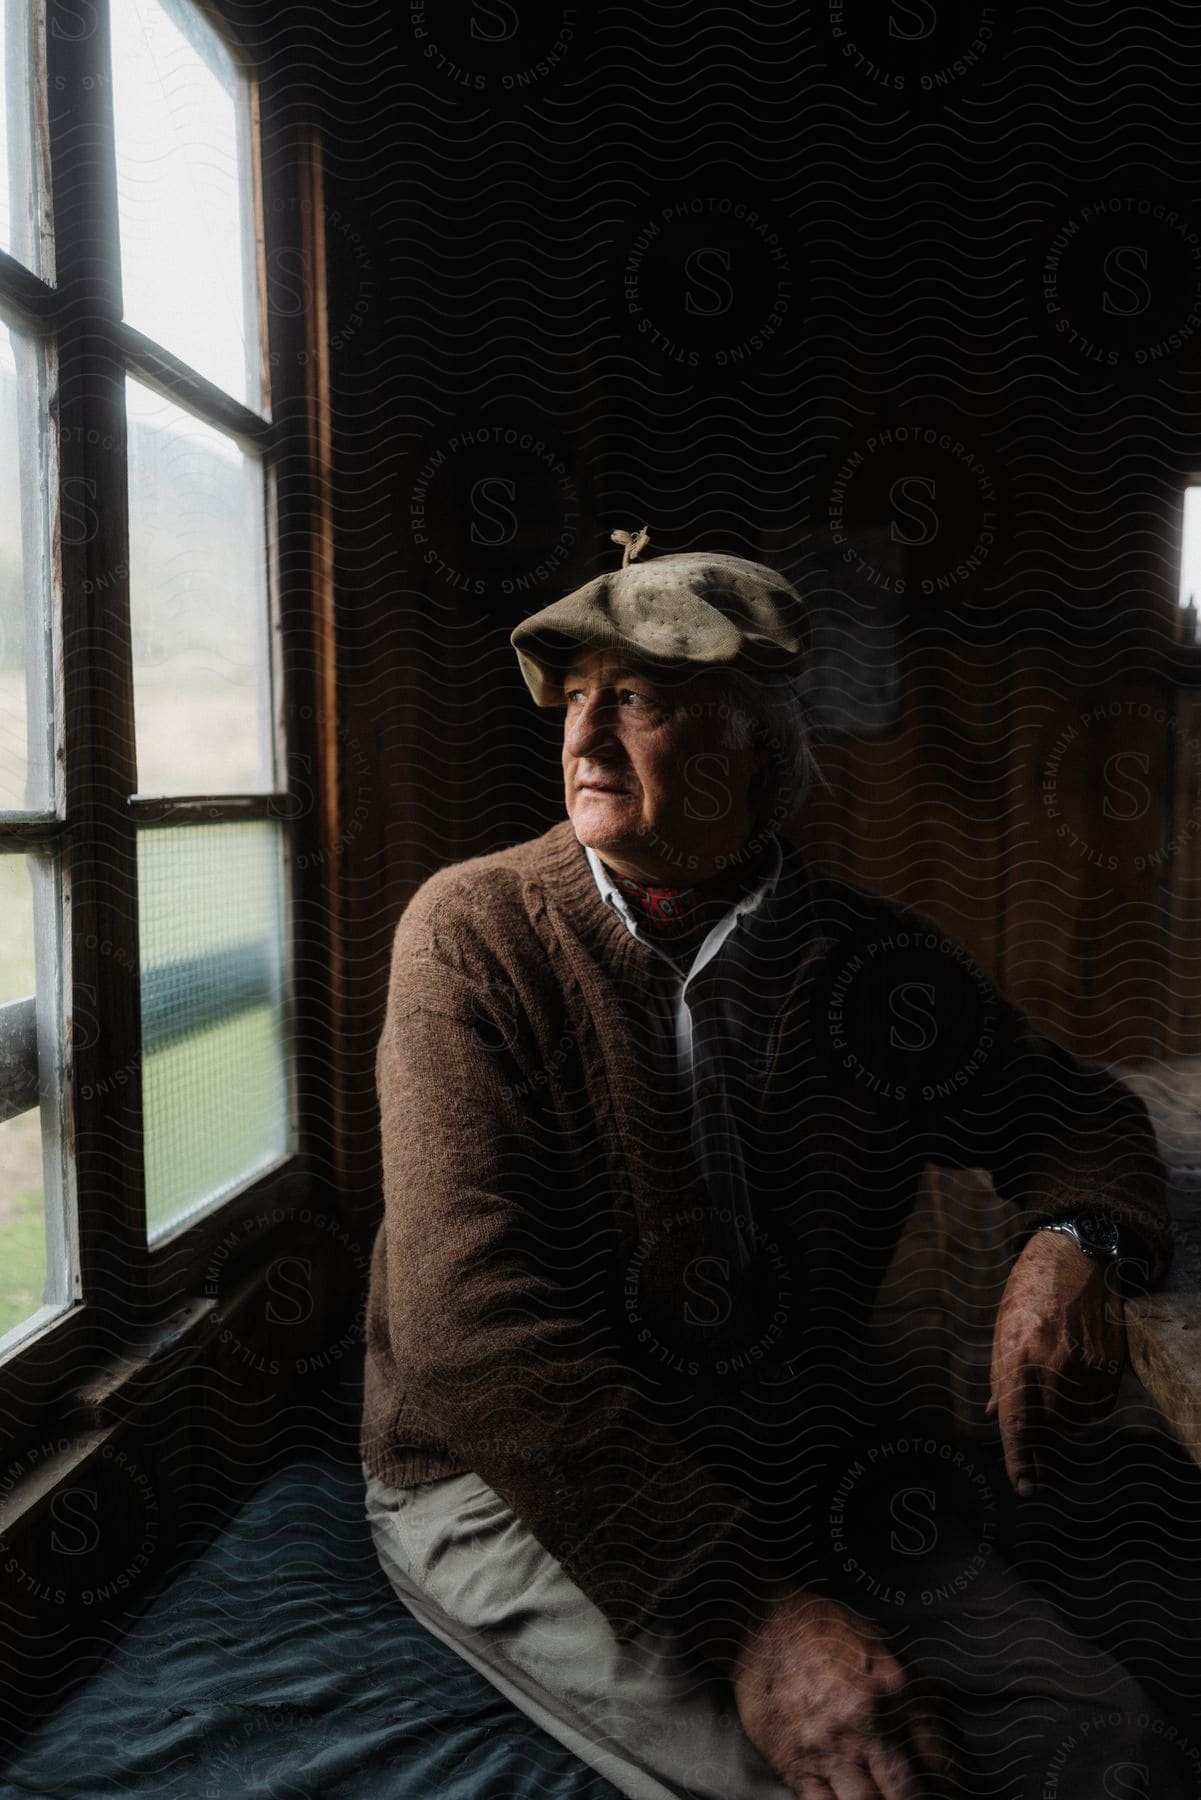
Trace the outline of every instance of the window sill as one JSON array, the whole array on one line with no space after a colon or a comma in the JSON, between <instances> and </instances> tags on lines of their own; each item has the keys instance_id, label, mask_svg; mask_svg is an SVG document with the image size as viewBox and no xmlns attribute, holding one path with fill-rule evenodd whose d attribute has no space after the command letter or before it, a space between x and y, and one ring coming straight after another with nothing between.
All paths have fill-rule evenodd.
<instances>
[{"instance_id":1,"label":"window sill","mask_svg":"<svg viewBox=\"0 0 1201 1800\"><path fill-rule=\"evenodd\" d=\"M161 1396L181 1371L207 1349L227 1320L247 1304L267 1278L262 1266L252 1269L223 1301L194 1295L185 1299L162 1320L142 1333L65 1397L51 1451L26 1470L0 1500L0 1542L20 1523L29 1523L61 1484L79 1470L146 1404Z\"/></svg>"},{"instance_id":2,"label":"window sill","mask_svg":"<svg viewBox=\"0 0 1201 1800\"><path fill-rule=\"evenodd\" d=\"M205 1346L218 1325L216 1302L209 1299L191 1299L180 1306L165 1320L128 1347L66 1398L53 1448L22 1474L0 1501L0 1541L19 1524L29 1522L61 1484L81 1468L114 1435L130 1412L153 1388L165 1382Z\"/></svg>"}]
</instances>

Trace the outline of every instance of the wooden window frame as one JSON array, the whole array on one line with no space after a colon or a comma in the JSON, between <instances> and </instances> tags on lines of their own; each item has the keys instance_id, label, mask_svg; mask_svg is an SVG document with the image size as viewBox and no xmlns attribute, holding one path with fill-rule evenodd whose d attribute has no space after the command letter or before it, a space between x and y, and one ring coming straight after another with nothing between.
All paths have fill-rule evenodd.
<instances>
[{"instance_id":1,"label":"wooden window frame","mask_svg":"<svg viewBox=\"0 0 1201 1800\"><path fill-rule=\"evenodd\" d=\"M330 1072L335 1041L332 992L339 964L332 845L339 831L322 153L317 123L287 92L287 73L259 67L213 0L192 0L243 66L249 86L265 418L242 406L122 320L107 0L82 11L70 0L34 0L42 215L53 212L52 277L42 280L0 252L0 309L45 344L53 446L49 497L53 576L50 595L57 789L54 812L0 820L5 844L53 849L61 869L63 1004L58 1023L62 1129L74 1179L82 1299L10 1349L0 1364L0 1439L7 1455L35 1436L49 1415L68 1420L74 1404L129 1348L185 1317L200 1324L204 1267L223 1234L298 1203L337 1207ZM143 1178L137 832L158 825L236 820L275 821L288 864L284 901L290 928L285 971L290 1013L285 1027L294 1152L224 1201L147 1245ZM137 800L128 568L128 499L124 378L127 372L263 454L278 792L263 795ZM82 543L63 531L64 494L85 494L99 525ZM273 305L276 268L294 280L298 257L308 276L309 306ZM104 1022L100 1035L73 1030L84 1014ZM297 981L302 967L327 971L330 979Z\"/></svg>"}]
</instances>

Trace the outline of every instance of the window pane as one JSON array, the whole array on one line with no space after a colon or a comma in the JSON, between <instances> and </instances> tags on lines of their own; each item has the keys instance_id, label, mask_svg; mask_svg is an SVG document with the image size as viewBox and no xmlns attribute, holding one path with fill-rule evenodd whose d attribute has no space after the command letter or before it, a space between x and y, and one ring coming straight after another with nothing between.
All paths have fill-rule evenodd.
<instances>
[{"instance_id":1,"label":"window pane","mask_svg":"<svg viewBox=\"0 0 1201 1800\"><path fill-rule=\"evenodd\" d=\"M139 794L178 796L272 791L273 787L262 463L229 437L129 379L130 575Z\"/></svg>"},{"instance_id":2,"label":"window pane","mask_svg":"<svg viewBox=\"0 0 1201 1800\"><path fill-rule=\"evenodd\" d=\"M0 1353L33 1328L63 1310L70 1302L72 1261L64 1219L61 1179L56 1162L61 1140L61 1071L53 1048L54 1028L46 1022L56 1014L56 1006L45 1005L39 1031L37 996L53 999L57 991L53 934L58 885L54 865L47 855L0 854Z\"/></svg>"},{"instance_id":3,"label":"window pane","mask_svg":"<svg viewBox=\"0 0 1201 1800\"><path fill-rule=\"evenodd\" d=\"M218 33L184 0L111 0L113 93L125 319L235 398L257 409L260 403L258 315L246 83Z\"/></svg>"},{"instance_id":4,"label":"window pane","mask_svg":"<svg viewBox=\"0 0 1201 1800\"><path fill-rule=\"evenodd\" d=\"M29 0L0 0L0 23L3 31L4 79L0 84L0 247L40 274L36 184L33 178L32 137L30 110L31 95L40 90L32 78L31 39L31 8Z\"/></svg>"},{"instance_id":5,"label":"window pane","mask_svg":"<svg viewBox=\"0 0 1201 1800\"><path fill-rule=\"evenodd\" d=\"M287 938L281 828L265 821L225 825L141 829L138 840L147 1226L151 1240L192 1212L213 1205L290 1151L291 1125L286 1073L285 964Z\"/></svg>"},{"instance_id":6,"label":"window pane","mask_svg":"<svg viewBox=\"0 0 1201 1800\"><path fill-rule=\"evenodd\" d=\"M48 738L49 720L46 686L46 608L43 467L44 408L40 388L41 358L34 343L0 324L0 554L0 812L49 809L53 759Z\"/></svg>"},{"instance_id":7,"label":"window pane","mask_svg":"<svg viewBox=\"0 0 1201 1800\"><path fill-rule=\"evenodd\" d=\"M1194 484L1185 489L1183 498L1179 603L1184 612L1184 642L1191 646L1201 640L1201 485Z\"/></svg>"}]
</instances>

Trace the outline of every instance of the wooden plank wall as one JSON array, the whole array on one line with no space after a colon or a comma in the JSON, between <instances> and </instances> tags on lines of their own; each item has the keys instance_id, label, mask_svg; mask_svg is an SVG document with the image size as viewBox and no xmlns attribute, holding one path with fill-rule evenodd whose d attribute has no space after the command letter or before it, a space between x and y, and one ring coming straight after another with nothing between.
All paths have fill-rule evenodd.
<instances>
[{"instance_id":1,"label":"wooden plank wall","mask_svg":"<svg viewBox=\"0 0 1201 1800\"><path fill-rule=\"evenodd\" d=\"M1032 1019L1083 1057L1106 1062L1201 1048L1195 924L1201 897L1201 721L1190 693L1125 667L1115 653L1068 653L1036 647L912 647L902 656L901 713L896 730L873 739L839 735L820 748L832 792L818 795L794 831L807 850L828 869L926 913L962 940Z\"/></svg>"},{"instance_id":2,"label":"wooden plank wall","mask_svg":"<svg viewBox=\"0 0 1201 1800\"><path fill-rule=\"evenodd\" d=\"M903 659L900 716L895 731L874 739L840 736L821 755L831 787L797 824L796 835L825 867L926 913L962 940L1033 1021L1083 1058L1107 1064L1196 1055L1201 1035L1201 703L1111 650L1068 654L1059 647L910 647ZM881 1296L880 1323L926 1386L944 1381L960 1429L982 1437L993 1317L1008 1270L1006 1211L984 1173L931 1171Z\"/></svg>"}]
</instances>

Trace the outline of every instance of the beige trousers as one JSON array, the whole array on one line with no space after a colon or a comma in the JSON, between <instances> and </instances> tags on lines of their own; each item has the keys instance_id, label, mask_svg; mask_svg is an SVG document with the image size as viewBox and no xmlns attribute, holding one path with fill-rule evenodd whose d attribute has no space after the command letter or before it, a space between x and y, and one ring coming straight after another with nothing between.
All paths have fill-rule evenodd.
<instances>
[{"instance_id":1,"label":"beige trousers","mask_svg":"<svg viewBox=\"0 0 1201 1800\"><path fill-rule=\"evenodd\" d=\"M648 1633L620 1646L600 1610L578 1589L490 1487L473 1474L395 1490L365 1470L368 1520L382 1567L406 1608L540 1726L632 1800L790 1800L790 1793L743 1734L729 1686L689 1670L668 1633ZM938 1595L937 1567L927 1567L898 1605L899 1588L881 1582L877 1597L855 1596L855 1609L876 1619L909 1670L937 1691L955 1728L956 1792L966 1800L1094 1800L1111 1793L1129 1800L1201 1800L1201 1754L1160 1717L1143 1689L1112 1658L1076 1638L1065 1621L999 1558L991 1559L965 1594L952 1582ZM960 1571L970 1551L945 1539L938 1553Z\"/></svg>"}]
</instances>

